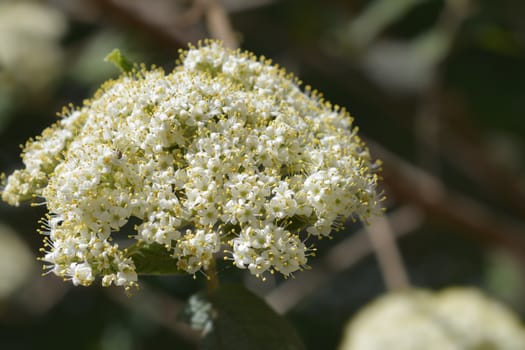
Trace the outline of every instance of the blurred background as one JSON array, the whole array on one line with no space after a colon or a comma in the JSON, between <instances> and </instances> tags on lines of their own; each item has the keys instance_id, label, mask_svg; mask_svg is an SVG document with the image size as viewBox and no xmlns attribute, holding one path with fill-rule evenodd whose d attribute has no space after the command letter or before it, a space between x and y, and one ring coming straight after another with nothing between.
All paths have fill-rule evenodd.
<instances>
[{"instance_id":1,"label":"blurred background","mask_svg":"<svg viewBox=\"0 0 525 350\"><path fill-rule=\"evenodd\" d=\"M291 320L310 349L337 349L347 321L379 295L408 286L436 290L454 286L472 286L507 306L522 320L525 316L525 42L525 2L519 0L169 0L55 0L44 1L0 0L0 171L8 174L22 166L19 146L55 121L57 112L70 103L79 105L93 94L102 81L118 76L118 69L102 60L115 47L134 61L172 69L179 49L206 37L223 39L228 46L246 49L268 57L320 91L329 101L348 108L375 158L382 159L386 216L368 228L350 222L346 231L335 234L333 239L319 242L317 258L311 260L312 269L285 281L273 276L264 283L226 265L220 266L220 279L243 282ZM36 259L43 240L36 232L46 208L27 205L15 208L0 203L0 349L153 349L157 348L196 349L196 335L178 321L178 312L188 296L204 287L204 279L181 276L143 278L142 289L130 298L118 289L72 287L53 276L41 277L41 265Z\"/></svg>"}]
</instances>

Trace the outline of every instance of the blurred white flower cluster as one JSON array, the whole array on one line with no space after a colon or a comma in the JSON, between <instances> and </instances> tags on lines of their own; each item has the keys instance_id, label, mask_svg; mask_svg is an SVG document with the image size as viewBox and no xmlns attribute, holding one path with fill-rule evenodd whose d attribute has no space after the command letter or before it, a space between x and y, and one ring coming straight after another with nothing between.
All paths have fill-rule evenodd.
<instances>
[{"instance_id":1,"label":"blurred white flower cluster","mask_svg":"<svg viewBox=\"0 0 525 350\"><path fill-rule=\"evenodd\" d=\"M20 233L15 231L7 225L0 223L0 303L3 303L5 299L16 293L22 287L32 280L37 270L35 264L34 257L30 250L28 245L21 238Z\"/></svg>"},{"instance_id":2,"label":"blurred white flower cluster","mask_svg":"<svg viewBox=\"0 0 525 350\"><path fill-rule=\"evenodd\" d=\"M63 14L42 2L22 0L2 0L0 4L0 99L6 99L5 103L12 103L17 97L30 95L31 98L36 98L45 93L60 71L63 57L63 53L59 41L64 34L67 26L66 19ZM26 103L26 98L19 98Z\"/></svg>"},{"instance_id":3,"label":"blurred white flower cluster","mask_svg":"<svg viewBox=\"0 0 525 350\"><path fill-rule=\"evenodd\" d=\"M13 205L34 196L43 198L49 211L44 230L46 247L43 259L52 272L82 286L91 284L97 276L102 276L102 285L134 286L137 276L132 257L111 240L111 233L117 231L132 217L140 219L135 238L145 244L159 243L171 252L179 268L191 274L208 267L215 254L221 252L237 266L259 276L266 271L279 272L286 276L305 267L312 248L305 244L306 238L327 236L348 218L366 220L370 215L380 212L381 195L376 192L377 167L351 124L352 120L347 112L323 100L319 94L306 87L306 93L301 91L297 80L264 58L258 59L250 53L226 50L219 42L207 41L182 53L178 66L168 75L160 69L142 69L105 83L92 99L79 109L64 111L62 119L36 139L28 142L23 153L24 169L15 171L8 179L2 195L4 200Z\"/></svg>"},{"instance_id":4,"label":"blurred white flower cluster","mask_svg":"<svg viewBox=\"0 0 525 350\"><path fill-rule=\"evenodd\" d=\"M475 350L482 349L505 350L518 350L525 349L525 329L516 316L503 305L489 298L476 289L466 288L451 288L435 294L420 290L389 294L377 300L358 314L346 328L340 350L381 350L385 349L400 350Z\"/></svg>"}]
</instances>

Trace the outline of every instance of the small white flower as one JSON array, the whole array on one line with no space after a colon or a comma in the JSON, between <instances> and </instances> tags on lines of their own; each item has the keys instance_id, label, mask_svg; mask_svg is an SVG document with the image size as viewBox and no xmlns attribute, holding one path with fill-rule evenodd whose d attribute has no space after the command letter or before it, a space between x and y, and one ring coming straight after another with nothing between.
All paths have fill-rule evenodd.
<instances>
[{"instance_id":1,"label":"small white flower","mask_svg":"<svg viewBox=\"0 0 525 350\"><path fill-rule=\"evenodd\" d=\"M94 278L90 264L84 263L72 263L68 272L71 277L71 280L74 285L89 285L93 282Z\"/></svg>"}]
</instances>

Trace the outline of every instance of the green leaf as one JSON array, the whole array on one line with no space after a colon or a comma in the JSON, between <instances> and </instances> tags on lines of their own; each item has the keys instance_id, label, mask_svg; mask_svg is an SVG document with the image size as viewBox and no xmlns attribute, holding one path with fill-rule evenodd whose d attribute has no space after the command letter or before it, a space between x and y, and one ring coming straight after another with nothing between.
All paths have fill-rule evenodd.
<instances>
[{"instance_id":1,"label":"green leaf","mask_svg":"<svg viewBox=\"0 0 525 350\"><path fill-rule=\"evenodd\" d=\"M240 285L222 285L209 296L214 308L213 317L213 329L203 337L202 349L207 350L301 350L305 347L295 330L287 320L274 311L261 299Z\"/></svg>"},{"instance_id":2,"label":"green leaf","mask_svg":"<svg viewBox=\"0 0 525 350\"><path fill-rule=\"evenodd\" d=\"M370 44L375 39L390 25L404 16L412 8L427 0L400 0L396 1L386 0L377 0L370 3L360 15L352 20L349 26L347 34L350 40L350 44L352 44L358 48L363 48Z\"/></svg>"},{"instance_id":3,"label":"green leaf","mask_svg":"<svg viewBox=\"0 0 525 350\"><path fill-rule=\"evenodd\" d=\"M156 243L147 245L138 243L132 246L127 249L128 254L133 260L138 274L160 275L169 274L174 274L185 273L177 268L177 261L164 246Z\"/></svg>"},{"instance_id":4,"label":"green leaf","mask_svg":"<svg viewBox=\"0 0 525 350\"><path fill-rule=\"evenodd\" d=\"M123 55L122 54L119 49L114 49L112 52L107 55L104 59L104 61L113 63L114 65L124 73L129 72L133 69L134 64Z\"/></svg>"}]
</instances>

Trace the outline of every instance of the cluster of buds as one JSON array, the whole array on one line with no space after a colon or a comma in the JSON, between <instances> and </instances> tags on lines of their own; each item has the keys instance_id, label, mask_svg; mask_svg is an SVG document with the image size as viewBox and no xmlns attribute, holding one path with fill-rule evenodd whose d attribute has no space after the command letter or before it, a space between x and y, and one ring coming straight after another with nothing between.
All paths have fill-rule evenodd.
<instances>
[{"instance_id":1,"label":"cluster of buds","mask_svg":"<svg viewBox=\"0 0 525 350\"><path fill-rule=\"evenodd\" d=\"M312 250L310 240L328 235L349 218L363 220L380 211L381 196L377 192L377 163L372 160L349 115L344 109L332 105L308 87L301 91L299 81L265 58L258 58L250 53L226 49L219 42L207 41L182 52L174 71L168 74L158 68L137 68L103 85L93 98L79 108L64 110L60 120L26 145L22 156L25 167L9 176L2 194L4 200L13 205L34 197L42 198L49 212L44 221L45 246L42 259L50 271L78 285L89 285L99 276L104 286L113 284L128 287L136 284L137 274L132 255L111 239L132 217L139 220L134 238L144 244L160 244L171 254L179 269L192 274L207 267L218 254L224 254L236 266L260 277L266 272L279 272L286 276L305 267Z\"/></svg>"}]
</instances>

